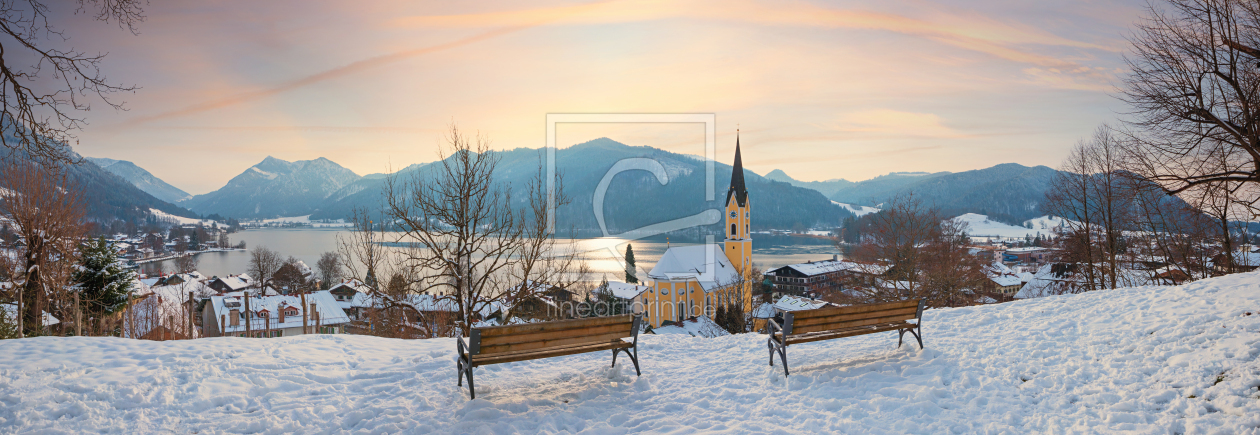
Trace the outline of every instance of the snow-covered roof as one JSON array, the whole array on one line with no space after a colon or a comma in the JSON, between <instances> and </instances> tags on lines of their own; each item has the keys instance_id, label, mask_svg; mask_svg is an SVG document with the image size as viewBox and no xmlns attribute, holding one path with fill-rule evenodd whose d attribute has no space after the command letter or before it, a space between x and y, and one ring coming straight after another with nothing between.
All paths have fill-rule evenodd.
<instances>
[{"instance_id":1,"label":"snow-covered roof","mask_svg":"<svg viewBox=\"0 0 1260 435\"><path fill-rule=\"evenodd\" d=\"M774 309L785 312L816 309L821 308L832 304L824 301L789 295L785 295L773 304Z\"/></svg>"},{"instance_id":2,"label":"snow-covered roof","mask_svg":"<svg viewBox=\"0 0 1260 435\"><path fill-rule=\"evenodd\" d=\"M1033 277L1013 297L1017 299L1027 299L1061 294L1078 293L1085 290L1085 280L1083 270L1088 264L1053 263L1042 266ZM1120 269L1116 279L1118 287L1130 287L1162 284L1153 278L1149 272L1130 269ZM1093 265L1100 270L1104 268L1100 265Z\"/></svg>"},{"instance_id":3,"label":"snow-covered roof","mask_svg":"<svg viewBox=\"0 0 1260 435\"><path fill-rule=\"evenodd\" d=\"M219 278L219 280L225 284L230 290L228 291L240 291L253 285L253 279L244 273L239 275L231 275Z\"/></svg>"},{"instance_id":4,"label":"snow-covered roof","mask_svg":"<svg viewBox=\"0 0 1260 435\"><path fill-rule=\"evenodd\" d=\"M1021 285L1023 282L1019 274L1015 273L1012 269L1001 263L996 262L986 267L985 272L989 279L993 281L996 285L1004 287Z\"/></svg>"},{"instance_id":5,"label":"snow-covered roof","mask_svg":"<svg viewBox=\"0 0 1260 435\"><path fill-rule=\"evenodd\" d=\"M644 292L650 290L650 286L639 285L621 282L610 282L607 283L609 290L616 298L630 300L636 298Z\"/></svg>"},{"instance_id":6,"label":"snow-covered roof","mask_svg":"<svg viewBox=\"0 0 1260 435\"><path fill-rule=\"evenodd\" d=\"M671 247L666 251L648 274L651 279L662 281L697 281L705 291L709 292L738 281L739 277L738 271L725 255L723 245L719 244Z\"/></svg>"},{"instance_id":7,"label":"snow-covered roof","mask_svg":"<svg viewBox=\"0 0 1260 435\"><path fill-rule=\"evenodd\" d=\"M657 334L680 334L698 337L712 338L722 336L732 335L706 316L699 316L692 318L686 319L668 326L663 326L658 328L654 328L653 332Z\"/></svg>"},{"instance_id":8,"label":"snow-covered roof","mask_svg":"<svg viewBox=\"0 0 1260 435\"><path fill-rule=\"evenodd\" d=\"M858 264L843 260L834 259L830 260L815 261L788 265L783 267L791 268L807 276L816 276L830 273L846 271L858 266Z\"/></svg>"},{"instance_id":9,"label":"snow-covered roof","mask_svg":"<svg viewBox=\"0 0 1260 435\"><path fill-rule=\"evenodd\" d=\"M256 313L266 310L271 318L270 328L275 329L302 327L302 313L305 309L299 296L281 295L271 296L253 297L249 298L249 308ZM306 295L306 304L315 304L322 326L348 323L350 319L335 299L332 294L327 291L316 291ZM228 315L231 309L226 304L239 306L239 310L244 311L244 306L242 298L234 296L212 296L210 302L215 316ZM299 314L295 316L287 316L284 323L278 322L278 315L281 307L292 307L298 310ZM226 333L242 332L246 330L244 321L233 327L229 319L225 325L221 325ZM261 318L255 317L254 330L261 327Z\"/></svg>"}]
</instances>

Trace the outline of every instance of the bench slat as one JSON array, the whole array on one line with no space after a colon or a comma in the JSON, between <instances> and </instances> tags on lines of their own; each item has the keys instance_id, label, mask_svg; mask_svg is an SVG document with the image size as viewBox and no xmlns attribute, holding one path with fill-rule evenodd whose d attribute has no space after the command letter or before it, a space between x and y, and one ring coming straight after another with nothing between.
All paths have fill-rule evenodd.
<instances>
[{"instance_id":1,"label":"bench slat","mask_svg":"<svg viewBox=\"0 0 1260 435\"><path fill-rule=\"evenodd\" d=\"M585 344L588 343L604 343L620 339L627 336L625 333L618 332L595 335L567 336L566 337L519 343L508 343L489 346L482 345L479 355L487 355L499 353L556 347Z\"/></svg>"},{"instance_id":2,"label":"bench slat","mask_svg":"<svg viewBox=\"0 0 1260 435\"><path fill-rule=\"evenodd\" d=\"M801 335L790 335L786 342L788 345L846 337L864 335L874 333L892 331L905 328L913 327L913 325L908 323L885 323L875 325L838 330L821 332Z\"/></svg>"},{"instance_id":3,"label":"bench slat","mask_svg":"<svg viewBox=\"0 0 1260 435\"><path fill-rule=\"evenodd\" d=\"M598 326L621 323L631 324L633 318L632 315L623 315L619 316L595 317L597 318L565 320L515 325L507 325L475 328L480 330L483 340L492 336L522 334L549 331L557 331L569 329L583 329Z\"/></svg>"},{"instance_id":4,"label":"bench slat","mask_svg":"<svg viewBox=\"0 0 1260 435\"><path fill-rule=\"evenodd\" d=\"M508 335L496 335L487 337L483 335L481 342L482 349L491 346L504 344L523 343L584 336L596 336L613 333L620 333L620 338L632 337L632 325L628 323L621 324L619 323L578 329L568 329Z\"/></svg>"},{"instance_id":5,"label":"bench slat","mask_svg":"<svg viewBox=\"0 0 1260 435\"><path fill-rule=\"evenodd\" d=\"M477 366L512 362L569 355L622 348L630 348L634 344L618 339L618 340L599 343L589 343L578 345L557 347L531 351L509 352L491 355L479 355L473 356L472 365Z\"/></svg>"},{"instance_id":6,"label":"bench slat","mask_svg":"<svg viewBox=\"0 0 1260 435\"><path fill-rule=\"evenodd\" d=\"M794 318L793 325L794 330L798 327L810 326L819 324L834 323L838 321L861 320L875 318L881 318L895 316L907 316L906 318L914 318L917 311L917 306L912 307L904 307L895 309L875 311L853 314L841 314L829 316L817 316L804 319Z\"/></svg>"},{"instance_id":7,"label":"bench slat","mask_svg":"<svg viewBox=\"0 0 1260 435\"><path fill-rule=\"evenodd\" d=\"M800 320L816 317L825 316L830 316L842 314L853 314L909 307L913 307L917 308L918 304L917 300L901 301L893 302L840 307L829 307L811 310L805 310L793 312L795 319Z\"/></svg>"},{"instance_id":8,"label":"bench slat","mask_svg":"<svg viewBox=\"0 0 1260 435\"><path fill-rule=\"evenodd\" d=\"M882 323L897 322L903 321L915 318L912 312L910 315L902 315L856 320L842 320L837 322L820 324L804 326L799 328L794 325L793 326L791 335L796 335L823 331L844 329L851 327L874 325Z\"/></svg>"}]
</instances>

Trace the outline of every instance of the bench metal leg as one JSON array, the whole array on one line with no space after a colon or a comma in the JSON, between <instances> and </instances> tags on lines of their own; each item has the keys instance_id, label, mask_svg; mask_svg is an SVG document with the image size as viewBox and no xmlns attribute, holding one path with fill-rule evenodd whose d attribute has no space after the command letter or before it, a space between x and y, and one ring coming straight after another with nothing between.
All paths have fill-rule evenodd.
<instances>
[{"instance_id":1,"label":"bench metal leg","mask_svg":"<svg viewBox=\"0 0 1260 435\"><path fill-rule=\"evenodd\" d=\"M773 338L769 338L767 343L768 349L769 347L770 358L769 362L772 367L774 366L773 361L776 352L779 354L782 363L784 367L785 376L789 375L788 365L786 358L786 346L776 342Z\"/></svg>"},{"instance_id":2,"label":"bench metal leg","mask_svg":"<svg viewBox=\"0 0 1260 435\"><path fill-rule=\"evenodd\" d=\"M475 399L475 393L473 377L473 368L470 362L466 361L466 357L460 356L457 360L457 386L461 386L465 376L469 382L470 399Z\"/></svg>"},{"instance_id":3,"label":"bench metal leg","mask_svg":"<svg viewBox=\"0 0 1260 435\"><path fill-rule=\"evenodd\" d=\"M902 346L904 334L908 332L912 334L916 339L921 349L925 348L921 337L921 329L917 328L913 329L903 329L899 331L899 339L898 348Z\"/></svg>"},{"instance_id":4,"label":"bench metal leg","mask_svg":"<svg viewBox=\"0 0 1260 435\"><path fill-rule=\"evenodd\" d=\"M631 353L631 349L613 349L613 359L611 367L615 367L617 355L621 352L625 352L632 361L632 363L636 371L636 376L642 376L639 368L639 364L637 360L637 346L633 348L635 351Z\"/></svg>"}]
</instances>

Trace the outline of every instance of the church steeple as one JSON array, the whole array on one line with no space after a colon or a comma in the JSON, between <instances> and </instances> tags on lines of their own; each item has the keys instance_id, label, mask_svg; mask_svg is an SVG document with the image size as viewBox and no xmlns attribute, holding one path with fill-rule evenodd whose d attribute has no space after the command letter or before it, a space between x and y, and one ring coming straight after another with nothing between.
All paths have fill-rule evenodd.
<instances>
[{"instance_id":1,"label":"church steeple","mask_svg":"<svg viewBox=\"0 0 1260 435\"><path fill-rule=\"evenodd\" d=\"M744 173L740 149L738 131L737 134L737 141L730 186L726 201L729 205L732 195L735 197L739 207L745 207L747 203L747 191L745 186Z\"/></svg>"}]
</instances>

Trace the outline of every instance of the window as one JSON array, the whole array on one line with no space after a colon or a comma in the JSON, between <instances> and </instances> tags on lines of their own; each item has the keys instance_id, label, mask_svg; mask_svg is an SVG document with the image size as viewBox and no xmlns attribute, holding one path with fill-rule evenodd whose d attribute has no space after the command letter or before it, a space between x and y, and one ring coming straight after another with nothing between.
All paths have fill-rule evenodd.
<instances>
[{"instance_id":1,"label":"window","mask_svg":"<svg viewBox=\"0 0 1260 435\"><path fill-rule=\"evenodd\" d=\"M736 234L736 224L731 224L730 234L733 236Z\"/></svg>"}]
</instances>

